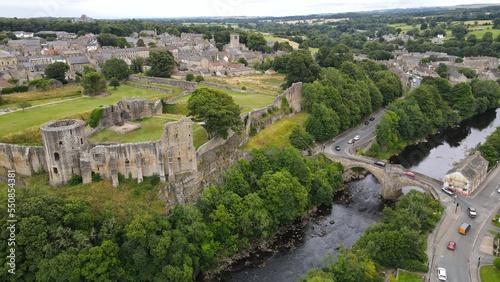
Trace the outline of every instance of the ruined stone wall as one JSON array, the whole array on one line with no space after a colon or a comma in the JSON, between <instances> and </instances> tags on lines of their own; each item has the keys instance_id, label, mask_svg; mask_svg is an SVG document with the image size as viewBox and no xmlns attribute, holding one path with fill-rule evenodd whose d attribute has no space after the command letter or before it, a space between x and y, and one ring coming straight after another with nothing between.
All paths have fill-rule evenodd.
<instances>
[{"instance_id":1,"label":"ruined stone wall","mask_svg":"<svg viewBox=\"0 0 500 282\"><path fill-rule=\"evenodd\" d=\"M24 176L31 176L35 173L39 171L43 168L47 172L47 167L45 157L45 152L43 147L39 147L23 146L8 144L0 143L0 167L7 169L14 169L17 174Z\"/></svg>"},{"instance_id":2,"label":"ruined stone wall","mask_svg":"<svg viewBox=\"0 0 500 282\"><path fill-rule=\"evenodd\" d=\"M135 75L131 75L130 77L129 75L129 81L135 81L148 83L157 84L161 84L168 85L180 88L184 90L195 90L198 84L195 82L193 82L178 80L164 78L152 77Z\"/></svg>"},{"instance_id":3,"label":"ruined stone wall","mask_svg":"<svg viewBox=\"0 0 500 282\"><path fill-rule=\"evenodd\" d=\"M198 84L204 85L211 86L215 87L229 90L237 92L246 93L257 93L256 91L250 90L244 90L236 88L231 87L229 86L216 83L209 82L205 81L202 81Z\"/></svg>"},{"instance_id":4,"label":"ruined stone wall","mask_svg":"<svg viewBox=\"0 0 500 282\"><path fill-rule=\"evenodd\" d=\"M92 172L100 174L103 179L113 179L114 170L128 178L129 177L142 181L143 176L151 176L155 174L160 175L162 172L159 165L162 162L158 155L159 145L159 141L153 141L149 142L131 143L126 144L102 145L95 146L89 151L90 155L90 167Z\"/></svg>"},{"instance_id":5,"label":"ruined stone wall","mask_svg":"<svg viewBox=\"0 0 500 282\"><path fill-rule=\"evenodd\" d=\"M100 120L98 128L103 129L108 128L115 125L123 125L125 121L136 120L151 117L158 114L162 114L162 108L163 106L160 100L154 101L156 102L151 102L142 98L134 98L130 99L124 98L122 100L118 101L116 105L108 106L103 106L103 115Z\"/></svg>"},{"instance_id":6,"label":"ruined stone wall","mask_svg":"<svg viewBox=\"0 0 500 282\"><path fill-rule=\"evenodd\" d=\"M161 92L169 93L173 93L174 92L170 89L162 88L163 87L158 87L150 85L139 84L139 83L128 82L125 84L132 86L136 88L144 89L153 90Z\"/></svg>"}]
</instances>

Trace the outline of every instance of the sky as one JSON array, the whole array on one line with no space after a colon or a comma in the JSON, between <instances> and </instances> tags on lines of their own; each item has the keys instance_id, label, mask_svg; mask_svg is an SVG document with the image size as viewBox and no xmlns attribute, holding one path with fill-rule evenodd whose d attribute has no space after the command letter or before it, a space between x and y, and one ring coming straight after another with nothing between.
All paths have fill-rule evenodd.
<instances>
[{"instance_id":1,"label":"sky","mask_svg":"<svg viewBox=\"0 0 500 282\"><path fill-rule=\"evenodd\" d=\"M221 17L236 16L276 16L274 17L301 15L366 11L382 9L442 6L450 6L462 4L500 4L500 0L482 0L478 1L472 0L421 0L417 1L377 0L269 0L182 0L175 1L161 0L141 0L137 1L119 0L1 0L0 7L0 17L21 18L44 17L79 17L84 14L95 19L150 18L192 17L213 16Z\"/></svg>"}]
</instances>

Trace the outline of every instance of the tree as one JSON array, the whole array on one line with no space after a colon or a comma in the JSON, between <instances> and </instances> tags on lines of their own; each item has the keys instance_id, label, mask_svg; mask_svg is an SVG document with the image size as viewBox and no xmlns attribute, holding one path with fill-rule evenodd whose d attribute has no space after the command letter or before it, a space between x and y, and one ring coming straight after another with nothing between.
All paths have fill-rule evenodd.
<instances>
[{"instance_id":1,"label":"tree","mask_svg":"<svg viewBox=\"0 0 500 282\"><path fill-rule=\"evenodd\" d=\"M238 63L245 64L243 65L248 66L248 61L243 57L242 57L238 59Z\"/></svg>"},{"instance_id":2,"label":"tree","mask_svg":"<svg viewBox=\"0 0 500 282\"><path fill-rule=\"evenodd\" d=\"M287 74L285 78L286 81L285 86L287 87L291 86L294 82L301 82L305 83L312 82L317 79L320 75L321 68L313 58L308 50L296 50L291 53L288 61L286 66L286 70Z\"/></svg>"},{"instance_id":3,"label":"tree","mask_svg":"<svg viewBox=\"0 0 500 282\"><path fill-rule=\"evenodd\" d=\"M448 66L446 64L440 63L436 69L435 70L438 75L443 78L447 78L448 74Z\"/></svg>"},{"instance_id":4,"label":"tree","mask_svg":"<svg viewBox=\"0 0 500 282\"><path fill-rule=\"evenodd\" d=\"M143 39L141 38L139 39L138 40L136 44L137 47L145 47L145 44Z\"/></svg>"},{"instance_id":5,"label":"tree","mask_svg":"<svg viewBox=\"0 0 500 282\"><path fill-rule=\"evenodd\" d=\"M171 76L171 71L175 64L173 56L170 51L150 51L150 55L148 61L149 66L151 67L149 71L150 71L151 76L158 77L162 77L166 78Z\"/></svg>"},{"instance_id":6,"label":"tree","mask_svg":"<svg viewBox=\"0 0 500 282\"><path fill-rule=\"evenodd\" d=\"M142 57L138 57L134 59L131 62L130 68L132 73L141 73L142 71L142 67L144 64L145 59Z\"/></svg>"},{"instance_id":7,"label":"tree","mask_svg":"<svg viewBox=\"0 0 500 282\"><path fill-rule=\"evenodd\" d=\"M47 78L59 80L60 81L64 84L65 84L69 82L64 78L66 77L66 73L69 69L69 65L65 63L61 62L56 62L47 66L45 70L45 75Z\"/></svg>"},{"instance_id":8,"label":"tree","mask_svg":"<svg viewBox=\"0 0 500 282\"><path fill-rule=\"evenodd\" d=\"M24 109L32 106L29 102L23 101L24 102L20 102L18 105L19 107L23 109L23 111L26 110Z\"/></svg>"},{"instance_id":9,"label":"tree","mask_svg":"<svg viewBox=\"0 0 500 282\"><path fill-rule=\"evenodd\" d=\"M305 150L309 148L313 144L314 138L313 136L312 136L308 133L307 132L303 126L299 125L295 125L292 129L292 131L289 137L290 144L300 150Z\"/></svg>"},{"instance_id":10,"label":"tree","mask_svg":"<svg viewBox=\"0 0 500 282\"><path fill-rule=\"evenodd\" d=\"M190 111L188 115L193 117L195 121L200 121L204 122L203 126L206 130L210 139L218 133L225 140L228 136L228 130L231 129L236 132L240 132L242 129L243 123L240 117L240 111L239 106L235 104L232 97L220 91L206 88L197 88L192 94L188 101L187 109Z\"/></svg>"},{"instance_id":11,"label":"tree","mask_svg":"<svg viewBox=\"0 0 500 282\"><path fill-rule=\"evenodd\" d=\"M88 95L93 96L105 90L106 88L106 81L100 73L99 73L94 69L89 67L84 70L84 74L81 80L81 85L84 89L84 93Z\"/></svg>"},{"instance_id":12,"label":"tree","mask_svg":"<svg viewBox=\"0 0 500 282\"><path fill-rule=\"evenodd\" d=\"M462 24L457 24L459 25L455 25L451 26L452 34L457 40L461 40L464 39L468 32L468 30L466 26Z\"/></svg>"},{"instance_id":13,"label":"tree","mask_svg":"<svg viewBox=\"0 0 500 282\"><path fill-rule=\"evenodd\" d=\"M122 59L114 58L112 58L105 61L103 66L102 68L102 72L105 78L110 79L114 77L118 79L118 80L122 80L128 78L130 71L129 67L126 62Z\"/></svg>"},{"instance_id":14,"label":"tree","mask_svg":"<svg viewBox=\"0 0 500 282\"><path fill-rule=\"evenodd\" d=\"M247 47L252 50L256 50L261 46L267 46L267 42L263 35L260 33L253 32L249 34L247 40Z\"/></svg>"},{"instance_id":15,"label":"tree","mask_svg":"<svg viewBox=\"0 0 500 282\"><path fill-rule=\"evenodd\" d=\"M195 82L200 83L198 82L204 81L204 77L201 75L197 75L195 78Z\"/></svg>"},{"instance_id":16,"label":"tree","mask_svg":"<svg viewBox=\"0 0 500 282\"><path fill-rule=\"evenodd\" d=\"M314 136L315 140L321 142L333 137L338 134L340 126L340 119L336 112L322 104L314 104L310 115L305 123L305 127L308 133Z\"/></svg>"},{"instance_id":17,"label":"tree","mask_svg":"<svg viewBox=\"0 0 500 282\"><path fill-rule=\"evenodd\" d=\"M112 77L109 82L109 86L115 87L114 88L115 91L116 89L116 88L120 86L120 82L119 81L116 77Z\"/></svg>"},{"instance_id":18,"label":"tree","mask_svg":"<svg viewBox=\"0 0 500 282\"><path fill-rule=\"evenodd\" d=\"M428 27L427 22L426 24L425 22L421 24L420 29L421 30L426 30Z\"/></svg>"}]
</instances>

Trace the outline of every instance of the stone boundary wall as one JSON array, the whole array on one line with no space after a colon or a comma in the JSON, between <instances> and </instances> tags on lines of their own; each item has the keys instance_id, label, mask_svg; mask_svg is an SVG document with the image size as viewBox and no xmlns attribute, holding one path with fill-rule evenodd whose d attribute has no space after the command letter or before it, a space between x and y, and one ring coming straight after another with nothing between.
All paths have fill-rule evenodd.
<instances>
[{"instance_id":1,"label":"stone boundary wall","mask_svg":"<svg viewBox=\"0 0 500 282\"><path fill-rule=\"evenodd\" d=\"M166 93L173 93L173 91L172 90L159 87L154 86L152 85L148 85L140 84L132 82L126 82L126 84L136 88L152 90L158 91Z\"/></svg>"},{"instance_id":2,"label":"stone boundary wall","mask_svg":"<svg viewBox=\"0 0 500 282\"><path fill-rule=\"evenodd\" d=\"M178 98L191 94L194 91L192 90L186 90L184 91L178 95L167 100L166 103L169 104L179 104L182 102L171 102Z\"/></svg>"},{"instance_id":3,"label":"stone boundary wall","mask_svg":"<svg viewBox=\"0 0 500 282\"><path fill-rule=\"evenodd\" d=\"M23 146L10 144L0 143L0 167L8 169L12 169L16 171L16 174L26 176L31 176L42 168L46 171L48 171L46 161L44 147L38 146Z\"/></svg>"},{"instance_id":4,"label":"stone boundary wall","mask_svg":"<svg viewBox=\"0 0 500 282\"><path fill-rule=\"evenodd\" d=\"M180 88L184 90L193 90L199 85L195 82L193 82L178 80L164 78L152 77L135 75L131 75L130 77L129 75L129 81L135 82L134 81L150 83L157 84L162 84Z\"/></svg>"},{"instance_id":5,"label":"stone boundary wall","mask_svg":"<svg viewBox=\"0 0 500 282\"><path fill-rule=\"evenodd\" d=\"M242 93L254 94L258 92L251 90L244 90L236 88L235 88L225 85L215 83L211 82L203 81L198 84L200 84L215 87L229 90Z\"/></svg>"}]
</instances>

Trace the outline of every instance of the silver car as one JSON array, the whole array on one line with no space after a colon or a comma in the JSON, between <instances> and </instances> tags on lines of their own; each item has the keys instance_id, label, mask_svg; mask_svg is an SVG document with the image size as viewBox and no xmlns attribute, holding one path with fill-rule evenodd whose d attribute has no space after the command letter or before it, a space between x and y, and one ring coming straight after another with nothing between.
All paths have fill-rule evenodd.
<instances>
[{"instance_id":1,"label":"silver car","mask_svg":"<svg viewBox=\"0 0 500 282\"><path fill-rule=\"evenodd\" d=\"M446 281L447 279L446 269L442 268L438 268L438 279L441 281Z\"/></svg>"}]
</instances>

